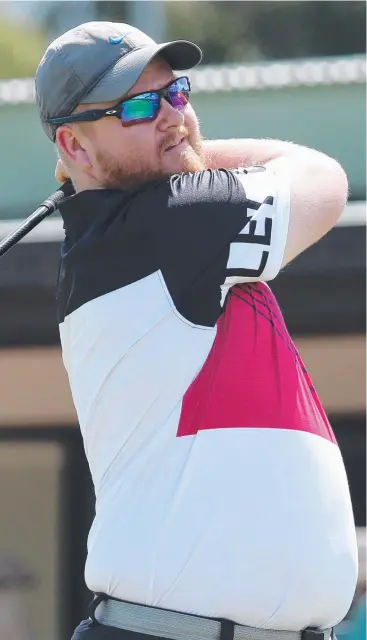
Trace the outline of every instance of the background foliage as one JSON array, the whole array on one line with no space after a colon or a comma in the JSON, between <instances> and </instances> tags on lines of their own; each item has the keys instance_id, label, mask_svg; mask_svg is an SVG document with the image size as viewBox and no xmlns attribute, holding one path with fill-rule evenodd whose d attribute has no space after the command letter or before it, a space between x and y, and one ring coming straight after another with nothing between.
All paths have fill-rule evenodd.
<instances>
[{"instance_id":1,"label":"background foliage","mask_svg":"<svg viewBox=\"0 0 367 640\"><path fill-rule=\"evenodd\" d=\"M326 1L321 0L287 1L269 1L251 0L234 2L230 0L221 1L172 0L161 3L164 7L165 39L183 38L192 39L204 49L204 63L209 64L228 62L247 62L259 60L355 54L366 52L366 3L358 0ZM67 29L89 19L128 21L131 17L132 2L126 1L96 0L96 2L56 0L52 1L16 2L21 16L23 6L23 22L12 21L10 13L0 13L0 78L33 76L38 63L48 42ZM140 11L151 8L152 2L139 0ZM28 20L24 19L27 10Z\"/></svg>"}]
</instances>

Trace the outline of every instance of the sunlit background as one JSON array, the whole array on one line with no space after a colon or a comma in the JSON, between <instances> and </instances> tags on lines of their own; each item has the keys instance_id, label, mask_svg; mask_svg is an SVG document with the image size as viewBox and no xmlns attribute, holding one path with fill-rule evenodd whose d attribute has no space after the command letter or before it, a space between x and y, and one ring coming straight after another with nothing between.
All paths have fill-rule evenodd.
<instances>
[{"instance_id":1,"label":"sunlit background","mask_svg":"<svg viewBox=\"0 0 367 640\"><path fill-rule=\"evenodd\" d=\"M179 38L195 40L204 50L203 65L192 72L193 102L206 138L275 137L315 147L339 159L348 173L351 199L337 227L317 245L300 257L272 283L292 334L320 394L342 450L349 478L360 549L360 577L352 609L338 630L338 640L366 640L363 619L365 612L365 479L366 457L365 432L365 309L366 117L365 3L357 1L274 1L210 2L192 1L0 2L0 239L38 206L57 186L54 178L55 150L43 132L35 109L33 79L37 65L50 41L76 24L99 19L127 22L145 30L159 42ZM65 373L61 362L54 297L62 230L57 214L36 229L0 262L0 640L69 640L72 630L84 616L90 596L84 585L84 566L88 529L93 516L94 496Z\"/></svg>"}]
</instances>

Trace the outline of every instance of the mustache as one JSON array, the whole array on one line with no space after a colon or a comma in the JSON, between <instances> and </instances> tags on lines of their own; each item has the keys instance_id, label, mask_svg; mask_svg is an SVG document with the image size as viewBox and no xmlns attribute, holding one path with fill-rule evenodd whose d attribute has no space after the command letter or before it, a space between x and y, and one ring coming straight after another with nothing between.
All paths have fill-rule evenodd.
<instances>
[{"instance_id":1,"label":"mustache","mask_svg":"<svg viewBox=\"0 0 367 640\"><path fill-rule=\"evenodd\" d=\"M190 135L188 130L185 126L181 125L177 131L173 133L168 135L162 142L160 146L160 152L163 153L168 147L172 146L176 143L178 138L184 138L184 137L190 140Z\"/></svg>"}]
</instances>

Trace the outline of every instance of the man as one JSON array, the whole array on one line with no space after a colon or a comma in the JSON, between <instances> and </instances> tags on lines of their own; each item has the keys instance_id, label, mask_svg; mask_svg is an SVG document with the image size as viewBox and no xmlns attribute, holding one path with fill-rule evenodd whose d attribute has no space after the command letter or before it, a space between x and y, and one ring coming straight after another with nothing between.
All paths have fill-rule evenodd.
<instances>
[{"instance_id":1,"label":"man","mask_svg":"<svg viewBox=\"0 0 367 640\"><path fill-rule=\"evenodd\" d=\"M300 357L286 329L281 312L267 284L291 260L326 233L336 223L345 206L348 188L345 173L336 161L319 152L281 141L265 140L203 141L191 102L189 80L172 72L198 65L202 54L194 44L183 41L159 45L130 25L94 21L71 30L50 45L35 76L37 101L44 132L56 143L62 163L58 165L58 179L71 176L76 192L59 206L65 229L57 296L62 351L96 492L96 516L89 535L85 582L96 596L88 619L75 631L74 640L147 640L147 636L185 640L329 640L333 628L348 611L356 585L357 557L353 516L343 462L331 428Z\"/></svg>"}]
</instances>

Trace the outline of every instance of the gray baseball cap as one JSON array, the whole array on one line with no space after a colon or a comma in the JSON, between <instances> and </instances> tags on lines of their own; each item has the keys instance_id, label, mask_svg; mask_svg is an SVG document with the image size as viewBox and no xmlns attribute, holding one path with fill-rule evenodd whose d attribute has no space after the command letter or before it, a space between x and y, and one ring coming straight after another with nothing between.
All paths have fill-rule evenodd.
<instances>
[{"instance_id":1,"label":"gray baseball cap","mask_svg":"<svg viewBox=\"0 0 367 640\"><path fill-rule=\"evenodd\" d=\"M43 128L50 139L54 140L56 127L46 121L50 118L70 115L79 104L87 104L117 100L127 93L135 84L144 70L154 57L159 54L166 60L173 70L181 70L193 68L201 61L202 53L199 47L191 42L182 40L159 44L137 28L127 24L95 21L83 24L68 31L52 42L47 49L37 69L35 80L36 100Z\"/></svg>"}]
</instances>

